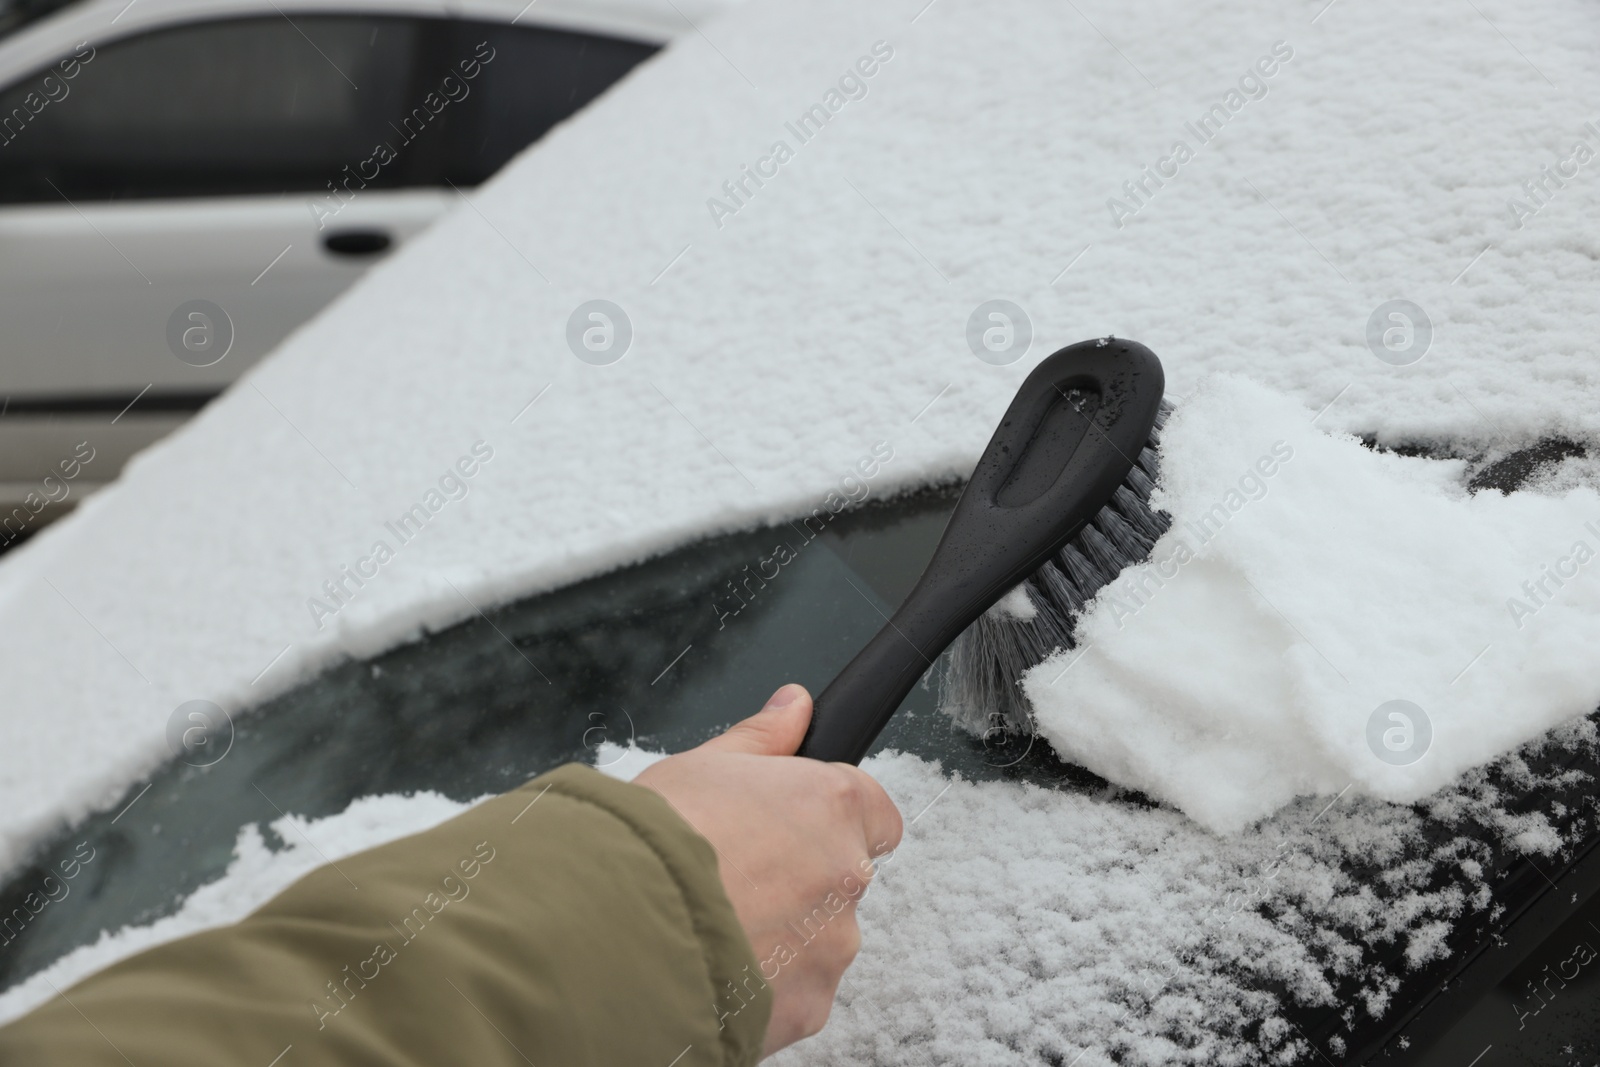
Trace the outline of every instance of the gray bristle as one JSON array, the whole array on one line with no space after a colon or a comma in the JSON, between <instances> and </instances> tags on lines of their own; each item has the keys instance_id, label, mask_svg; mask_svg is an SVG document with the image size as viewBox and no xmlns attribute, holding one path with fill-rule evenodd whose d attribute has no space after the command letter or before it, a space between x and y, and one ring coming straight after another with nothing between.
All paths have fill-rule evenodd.
<instances>
[{"instance_id":1,"label":"gray bristle","mask_svg":"<svg viewBox=\"0 0 1600 1067\"><path fill-rule=\"evenodd\" d=\"M941 707L967 730L984 737L1032 732L1033 714L1021 686L1024 673L1058 650L1075 648L1073 632L1077 617L1096 593L1130 565L1147 560L1155 542L1170 526L1170 517L1149 504L1159 473L1159 435L1173 408L1163 400L1147 445L1108 505L1052 559L1020 585L1037 612L1030 620L992 610L981 616L953 643L941 684Z\"/></svg>"}]
</instances>

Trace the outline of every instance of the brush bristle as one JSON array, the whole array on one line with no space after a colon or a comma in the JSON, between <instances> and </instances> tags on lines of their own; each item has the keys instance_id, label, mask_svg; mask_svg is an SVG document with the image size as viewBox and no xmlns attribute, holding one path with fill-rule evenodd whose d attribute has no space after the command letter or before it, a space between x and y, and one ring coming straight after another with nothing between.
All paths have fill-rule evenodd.
<instances>
[{"instance_id":1,"label":"brush bristle","mask_svg":"<svg viewBox=\"0 0 1600 1067\"><path fill-rule=\"evenodd\" d=\"M1024 618L1002 602L979 618L952 645L941 684L941 707L966 729L986 738L998 733L1024 734L1032 731L1032 710L1021 687L1023 674L1058 650L1075 648L1073 631L1077 617L1100 589L1115 579L1127 566L1147 560L1156 541L1170 527L1170 517L1149 504L1159 472L1159 434L1172 408L1163 400L1147 443L1109 504L1037 572L1018 586L1036 610Z\"/></svg>"}]
</instances>

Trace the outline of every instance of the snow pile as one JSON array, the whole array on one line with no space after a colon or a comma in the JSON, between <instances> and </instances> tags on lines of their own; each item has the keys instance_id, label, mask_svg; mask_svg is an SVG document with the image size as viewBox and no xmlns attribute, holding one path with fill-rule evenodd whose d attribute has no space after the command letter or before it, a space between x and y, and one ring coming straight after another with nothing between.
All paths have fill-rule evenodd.
<instances>
[{"instance_id":1,"label":"snow pile","mask_svg":"<svg viewBox=\"0 0 1600 1067\"><path fill-rule=\"evenodd\" d=\"M1177 412L1164 431L1162 484L1152 501L1175 520L1146 565L1130 568L1095 599L1077 625L1078 648L1061 652L1029 672L1026 687L1042 732L1064 758L1171 802L1214 830L1233 831L1303 794L1337 794L1347 786L1392 800L1414 801L1552 726L1600 706L1600 680L1591 650L1600 645L1600 583L1589 568L1600 552L1600 494L1581 486L1554 495L1465 491L1462 464L1379 453L1346 436L1323 434L1312 422L1315 412L1243 378L1205 382ZM1398 721L1379 707L1399 698L1417 706Z\"/></svg>"},{"instance_id":2,"label":"snow pile","mask_svg":"<svg viewBox=\"0 0 1600 1067\"><path fill-rule=\"evenodd\" d=\"M272 848L256 823L241 828L235 846L235 857L221 877L193 892L176 912L146 925L125 927L115 932L103 931L96 942L77 948L44 969L0 994L0 1024L10 1021L96 971L153 946L237 921L252 912L310 871L387 841L428 829L471 807L428 791L412 795L388 795L357 799L342 813L311 821L291 813L269 824L282 846Z\"/></svg>"}]
</instances>

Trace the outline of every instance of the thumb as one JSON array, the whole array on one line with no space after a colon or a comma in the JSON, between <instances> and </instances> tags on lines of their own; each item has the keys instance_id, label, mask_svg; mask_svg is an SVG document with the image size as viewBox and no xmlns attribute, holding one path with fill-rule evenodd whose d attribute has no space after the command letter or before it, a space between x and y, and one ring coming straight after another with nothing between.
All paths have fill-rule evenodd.
<instances>
[{"instance_id":1,"label":"thumb","mask_svg":"<svg viewBox=\"0 0 1600 1067\"><path fill-rule=\"evenodd\" d=\"M776 691L759 713L735 724L722 734L700 746L702 750L781 756L793 756L804 737L812 712L812 699L804 687L791 682Z\"/></svg>"}]
</instances>

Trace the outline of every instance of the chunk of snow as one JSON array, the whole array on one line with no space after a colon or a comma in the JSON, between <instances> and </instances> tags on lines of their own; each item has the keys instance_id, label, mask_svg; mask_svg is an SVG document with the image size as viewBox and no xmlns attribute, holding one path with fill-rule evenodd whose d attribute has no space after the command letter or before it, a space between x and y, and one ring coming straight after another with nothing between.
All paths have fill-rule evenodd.
<instances>
[{"instance_id":1,"label":"chunk of snow","mask_svg":"<svg viewBox=\"0 0 1600 1067\"><path fill-rule=\"evenodd\" d=\"M1420 799L1476 765L1600 704L1600 561L1600 493L1578 486L1554 495L1465 491L1461 464L1380 453L1313 425L1314 411L1244 378L1223 377L1198 386L1163 431L1162 482L1153 500L1174 522L1145 565L1130 568L1096 597L1078 623L1079 648L1059 653L1029 673L1025 685L1041 730L1064 758L1173 803L1214 830L1236 830L1302 794L1337 794L1347 787L1400 802ZM1414 704L1391 719L1394 699Z\"/></svg>"},{"instance_id":2,"label":"chunk of snow","mask_svg":"<svg viewBox=\"0 0 1600 1067\"><path fill-rule=\"evenodd\" d=\"M1037 616L1038 610L1024 585L1018 585L1003 596L990 610L993 615L1023 620L1031 619Z\"/></svg>"}]
</instances>

